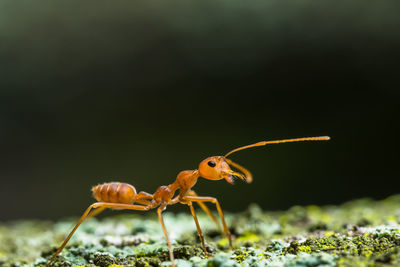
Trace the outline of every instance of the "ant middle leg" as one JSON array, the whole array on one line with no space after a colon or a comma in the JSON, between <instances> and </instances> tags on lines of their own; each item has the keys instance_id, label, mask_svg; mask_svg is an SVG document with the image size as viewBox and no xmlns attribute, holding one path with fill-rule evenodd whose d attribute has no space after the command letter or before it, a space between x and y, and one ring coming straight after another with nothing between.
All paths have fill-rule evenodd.
<instances>
[{"instance_id":1,"label":"ant middle leg","mask_svg":"<svg viewBox=\"0 0 400 267\"><path fill-rule=\"evenodd\" d=\"M157 210L158 217L163 231L166 239L169 251L169 254L172 267L175 267L174 258L172 247L164 222L162 215L162 213L166 208L167 204L162 204Z\"/></svg>"},{"instance_id":2,"label":"ant middle leg","mask_svg":"<svg viewBox=\"0 0 400 267\"><path fill-rule=\"evenodd\" d=\"M224 215L221 207L218 200L216 198L212 197L191 196L185 196L185 200L186 200L199 203L206 202L211 202L215 204L218 212L221 218L222 223L224 228L224 231L229 241L229 242L231 249L233 249L232 240L231 234L229 229L226 223Z\"/></svg>"}]
</instances>

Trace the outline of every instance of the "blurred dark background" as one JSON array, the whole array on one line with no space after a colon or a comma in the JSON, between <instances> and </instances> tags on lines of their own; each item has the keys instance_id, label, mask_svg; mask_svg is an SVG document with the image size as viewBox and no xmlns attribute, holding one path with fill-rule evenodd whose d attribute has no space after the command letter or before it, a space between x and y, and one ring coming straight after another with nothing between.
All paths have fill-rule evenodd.
<instances>
[{"instance_id":1,"label":"blurred dark background","mask_svg":"<svg viewBox=\"0 0 400 267\"><path fill-rule=\"evenodd\" d=\"M238 181L234 187L223 181L213 182L201 178L195 188L199 194L219 197L224 210L241 211L253 202L269 210L284 209L294 205L319 204L338 204L354 198L365 197L382 198L399 192L398 166L399 66L400 30L399 3L395 1L234 1L211 0L205 1L72 1L64 2L42 1L1 1L0 6L0 138L1 155L0 178L1 221L20 218L39 218L56 219L64 216L79 215L93 200L89 189L98 183L117 180L131 183L139 190L154 192L158 186L173 182L178 171L197 168L198 163L207 156L224 154L233 148L263 140L310 136L331 135L332 141L285 144L243 151L231 156L234 160L251 169L255 178L251 185ZM169 211L179 211L178 207L169 207Z\"/></svg>"}]
</instances>

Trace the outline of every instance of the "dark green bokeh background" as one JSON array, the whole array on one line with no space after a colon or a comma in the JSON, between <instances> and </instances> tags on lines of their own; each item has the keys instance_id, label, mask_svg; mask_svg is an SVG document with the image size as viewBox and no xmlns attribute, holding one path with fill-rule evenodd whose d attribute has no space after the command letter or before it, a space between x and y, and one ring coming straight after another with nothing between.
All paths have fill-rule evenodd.
<instances>
[{"instance_id":1,"label":"dark green bokeh background","mask_svg":"<svg viewBox=\"0 0 400 267\"><path fill-rule=\"evenodd\" d=\"M139 190L154 192L158 186L171 183L180 170L197 168L197 164L207 156L223 154L236 147L263 140L322 135L331 135L331 142L286 144L254 149L235 154L231 158L251 169L255 177L254 183L248 185L240 182L232 186L223 181L216 182L200 179L195 188L200 195L218 196L225 210L241 210L254 201L266 209L281 209L298 204L333 204L364 196L380 198L399 192L398 169L399 63L400 32L399 5L397 1L215 1L1 1L0 6L0 136L1 154L0 219L31 218L58 218L62 216L79 215L93 200L90 194L91 185L114 180L129 182Z\"/></svg>"}]
</instances>

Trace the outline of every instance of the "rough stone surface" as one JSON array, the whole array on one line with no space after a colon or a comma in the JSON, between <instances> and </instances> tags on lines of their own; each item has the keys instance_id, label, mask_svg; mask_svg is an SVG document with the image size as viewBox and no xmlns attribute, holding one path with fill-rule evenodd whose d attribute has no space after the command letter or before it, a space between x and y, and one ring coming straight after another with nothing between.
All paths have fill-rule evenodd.
<instances>
[{"instance_id":1,"label":"rough stone surface","mask_svg":"<svg viewBox=\"0 0 400 267\"><path fill-rule=\"evenodd\" d=\"M276 212L264 212L256 205L251 205L245 212L225 215L234 237L235 250L229 250L227 238L223 237L215 224L199 210L199 219L206 239L207 249L214 257L206 258L201 248L194 222L189 213L179 214L165 213L165 221L172 240L176 262L179 267L194 266L286 266L290 267L327 266L400 266L400 194L381 201L362 199L349 202L339 206L308 206L304 207L296 206L286 211ZM56 261L52 266L74 266L78 265L95 266L170 266L167 248L162 231L154 212L143 214L109 216L103 219L92 218L83 223ZM46 221L14 221L0 224L0 266L45 266L48 260L72 228L77 219L69 219L54 223Z\"/></svg>"}]
</instances>

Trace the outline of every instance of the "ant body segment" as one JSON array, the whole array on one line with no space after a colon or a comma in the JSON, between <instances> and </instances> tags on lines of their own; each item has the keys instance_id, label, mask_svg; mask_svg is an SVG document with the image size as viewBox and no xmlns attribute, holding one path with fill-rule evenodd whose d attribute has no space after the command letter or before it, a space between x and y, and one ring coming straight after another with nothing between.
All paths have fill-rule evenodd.
<instances>
[{"instance_id":1,"label":"ant body segment","mask_svg":"<svg viewBox=\"0 0 400 267\"><path fill-rule=\"evenodd\" d=\"M309 137L268 141L264 141L249 145L237 148L229 152L224 156L215 156L209 157L200 162L198 169L181 171L174 182L166 186L160 186L154 194L143 192L137 193L134 187L128 183L113 182L101 184L93 187L92 192L94 197L98 202L91 204L82 215L73 229L53 256L48 264L49 267L56 257L63 249L74 233L83 221L98 214L107 208L114 209L123 209L143 211L147 211L151 209L157 208L157 214L168 245L170 259L172 266L175 266L173 252L170 240L163 220L162 213L168 205L179 203L189 206L192 215L194 219L203 250L206 256L210 256L206 249L203 235L192 203L198 203L200 206L220 228L220 224L205 204L205 202L210 202L216 205L217 210L222 222L223 230L223 234L228 238L229 242L230 248L233 249L231 234L225 220L221 206L216 198L199 196L191 189L200 177L210 180L218 180L225 179L228 183L233 184L234 178L238 178L248 183L252 182L252 174L245 168L227 158L232 153L249 148L271 144L305 141L313 141L330 140L329 136L322 136L318 137ZM179 194L174 198L176 190L179 190ZM239 171L232 171L231 166Z\"/></svg>"}]
</instances>

